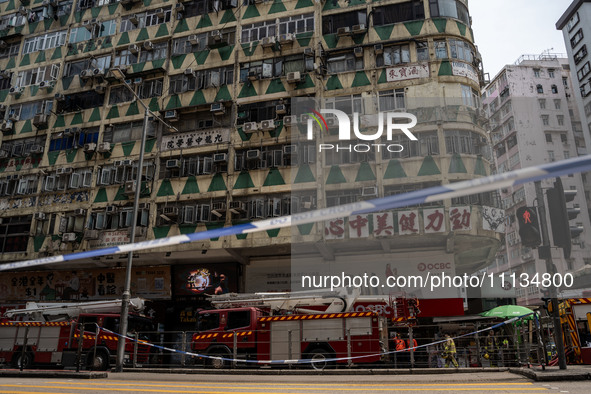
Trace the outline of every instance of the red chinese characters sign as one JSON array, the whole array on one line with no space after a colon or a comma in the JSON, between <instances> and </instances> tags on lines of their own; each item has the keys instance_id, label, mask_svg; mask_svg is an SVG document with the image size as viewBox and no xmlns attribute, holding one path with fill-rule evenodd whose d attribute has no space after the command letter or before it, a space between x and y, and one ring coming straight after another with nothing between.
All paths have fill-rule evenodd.
<instances>
[{"instance_id":1,"label":"red chinese characters sign","mask_svg":"<svg viewBox=\"0 0 591 394\"><path fill-rule=\"evenodd\" d=\"M429 67L427 63L420 63L420 64L398 67L386 68L386 75L388 82L399 81L418 78L429 78Z\"/></svg>"}]
</instances>

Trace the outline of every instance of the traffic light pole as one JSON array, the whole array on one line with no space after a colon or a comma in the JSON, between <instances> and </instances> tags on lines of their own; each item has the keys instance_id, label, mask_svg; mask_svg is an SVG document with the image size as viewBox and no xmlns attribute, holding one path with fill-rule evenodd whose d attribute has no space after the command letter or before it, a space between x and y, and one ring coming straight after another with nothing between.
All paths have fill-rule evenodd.
<instances>
[{"instance_id":1,"label":"traffic light pole","mask_svg":"<svg viewBox=\"0 0 591 394\"><path fill-rule=\"evenodd\" d=\"M546 250L545 257L546 269L548 273L554 274L557 270L552 260L552 256L550 250L550 244L547 220L546 221L545 201L541 184L541 181L535 181L536 198L538 203L538 214L540 223L542 243L542 247ZM563 335L562 326L560 320L556 287L550 286L549 290L551 299L553 324L554 328L554 337L558 355L558 363L560 369L566 369L567 368Z\"/></svg>"}]
</instances>

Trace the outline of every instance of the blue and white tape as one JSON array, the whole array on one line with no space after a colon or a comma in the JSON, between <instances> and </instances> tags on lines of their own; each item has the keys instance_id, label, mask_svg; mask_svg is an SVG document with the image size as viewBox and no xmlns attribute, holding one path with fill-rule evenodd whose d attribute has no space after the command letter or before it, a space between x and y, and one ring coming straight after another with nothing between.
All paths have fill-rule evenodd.
<instances>
[{"instance_id":1,"label":"blue and white tape","mask_svg":"<svg viewBox=\"0 0 591 394\"><path fill-rule=\"evenodd\" d=\"M425 203L486 192L518 185L539 180L591 170L591 155L579 157L538 166L534 166L500 174L429 188L408 193L348 204L306 212L244 224L158 239L112 247L24 261L11 262L0 265L0 271L11 270L110 255L171 246L219 237L263 231L316 222L365 213L398 208Z\"/></svg>"}]
</instances>

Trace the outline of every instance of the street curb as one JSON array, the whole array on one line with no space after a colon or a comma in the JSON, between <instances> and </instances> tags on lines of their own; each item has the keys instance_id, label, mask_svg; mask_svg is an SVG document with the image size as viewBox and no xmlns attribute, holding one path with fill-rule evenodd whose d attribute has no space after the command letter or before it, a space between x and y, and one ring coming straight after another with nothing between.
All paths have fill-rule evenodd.
<instances>
[{"instance_id":1,"label":"street curb","mask_svg":"<svg viewBox=\"0 0 591 394\"><path fill-rule=\"evenodd\" d=\"M151 373L178 374L241 375L245 374L254 375L341 375L444 375L457 374L480 373L487 372L491 373L500 372L508 372L508 368L457 368L440 369L436 368L394 369L328 369L321 371L300 368L292 369L280 369L274 368L252 369L243 368L237 369L224 369L220 370L212 369L161 368L124 368L122 372L136 372Z\"/></svg>"},{"instance_id":2,"label":"street curb","mask_svg":"<svg viewBox=\"0 0 591 394\"><path fill-rule=\"evenodd\" d=\"M524 376L535 381L545 382L552 381L578 381L591 380L591 372L575 371L567 371L552 370L540 371L524 368L510 368L508 372Z\"/></svg>"},{"instance_id":3,"label":"street curb","mask_svg":"<svg viewBox=\"0 0 591 394\"><path fill-rule=\"evenodd\" d=\"M80 379L103 379L108 377L108 373L106 372L85 371L77 372L73 371L51 370L45 370L41 371L37 370L0 370L0 378L4 377L8 377L12 378L16 377L41 378L57 378Z\"/></svg>"}]
</instances>

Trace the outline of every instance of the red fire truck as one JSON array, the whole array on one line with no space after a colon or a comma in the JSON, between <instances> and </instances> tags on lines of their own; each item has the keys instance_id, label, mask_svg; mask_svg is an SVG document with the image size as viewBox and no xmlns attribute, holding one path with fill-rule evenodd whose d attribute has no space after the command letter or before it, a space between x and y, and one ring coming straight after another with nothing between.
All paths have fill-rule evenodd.
<instances>
[{"instance_id":1,"label":"red fire truck","mask_svg":"<svg viewBox=\"0 0 591 394\"><path fill-rule=\"evenodd\" d=\"M198 315L198 325L192 341L192 352L208 356L202 360L207 364L216 368L223 368L229 366L229 359L247 360L259 364L294 363L302 359L315 361L310 363L311 368L319 369L338 364L350 364L373 363L385 361L388 348L388 334L387 319L372 312L347 312L353 304L356 296L325 295L295 292L295 293L274 293L247 295L234 295L214 296L212 304L223 309L201 311ZM306 307L326 306L323 313ZM297 314L272 315L277 312L284 313L290 311Z\"/></svg>"},{"instance_id":2,"label":"red fire truck","mask_svg":"<svg viewBox=\"0 0 591 394\"><path fill-rule=\"evenodd\" d=\"M100 327L118 333L120 317L117 313L121 307L121 300L81 303L57 304L42 304L28 303L27 308L7 311L0 325L0 362L18 367L27 368L34 364L47 364L67 367L74 366L77 360L87 367L97 370L106 370L114 361L116 356L118 337ZM129 331L153 331L151 319L133 314L129 318ZM147 362L150 350L147 345L138 345L137 363ZM131 299L131 309L139 312L143 307L143 301L139 299ZM126 342L126 356L133 353L133 343ZM22 321L11 321L12 317Z\"/></svg>"}]
</instances>

